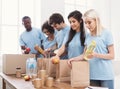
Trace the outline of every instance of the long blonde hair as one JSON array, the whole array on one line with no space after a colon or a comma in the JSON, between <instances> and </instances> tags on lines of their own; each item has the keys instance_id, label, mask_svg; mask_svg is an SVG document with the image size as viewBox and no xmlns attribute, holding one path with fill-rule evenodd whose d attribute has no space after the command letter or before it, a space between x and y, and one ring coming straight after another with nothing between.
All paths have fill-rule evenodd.
<instances>
[{"instance_id":1,"label":"long blonde hair","mask_svg":"<svg viewBox=\"0 0 120 89\"><path fill-rule=\"evenodd\" d=\"M88 10L88 11L84 13L84 17L86 18L87 17L94 19L96 22L96 36L102 35L101 34L101 33L103 29L103 27L102 27L100 19L98 13L93 9L92 9Z\"/></svg>"}]
</instances>

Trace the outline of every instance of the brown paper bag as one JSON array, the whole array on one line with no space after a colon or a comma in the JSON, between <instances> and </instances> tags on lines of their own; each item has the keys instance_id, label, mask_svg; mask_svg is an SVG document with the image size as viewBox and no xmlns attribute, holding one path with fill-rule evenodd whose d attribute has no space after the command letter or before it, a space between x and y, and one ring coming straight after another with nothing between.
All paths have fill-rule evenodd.
<instances>
[{"instance_id":1,"label":"brown paper bag","mask_svg":"<svg viewBox=\"0 0 120 89\"><path fill-rule=\"evenodd\" d=\"M52 64L51 63L50 68L53 68L52 65L53 67L54 65L54 69L52 69L57 71L54 71L55 74L56 72L56 76L54 75L56 79L56 81L70 81L70 78L71 70L67 63L67 60L62 60L62 58L58 64ZM53 71L49 71L52 73L50 74L53 74Z\"/></svg>"},{"instance_id":2,"label":"brown paper bag","mask_svg":"<svg viewBox=\"0 0 120 89\"><path fill-rule=\"evenodd\" d=\"M48 69L49 77L51 77L55 78L56 76L56 64L54 64L50 61L49 60L49 65Z\"/></svg>"},{"instance_id":3,"label":"brown paper bag","mask_svg":"<svg viewBox=\"0 0 120 89\"><path fill-rule=\"evenodd\" d=\"M38 58L37 61L37 66L38 70L44 70L42 69L46 70L47 68L46 69L49 59L43 58Z\"/></svg>"},{"instance_id":4,"label":"brown paper bag","mask_svg":"<svg viewBox=\"0 0 120 89\"><path fill-rule=\"evenodd\" d=\"M74 87L84 87L89 86L90 83L89 78L89 63L86 61L78 61L76 62L75 60L73 63L72 61L72 65L71 76L71 86Z\"/></svg>"},{"instance_id":5,"label":"brown paper bag","mask_svg":"<svg viewBox=\"0 0 120 89\"><path fill-rule=\"evenodd\" d=\"M56 77L56 65L55 65L51 62L50 58L38 58L37 60L38 70L44 69L44 71L45 69L49 77Z\"/></svg>"},{"instance_id":6,"label":"brown paper bag","mask_svg":"<svg viewBox=\"0 0 120 89\"><path fill-rule=\"evenodd\" d=\"M59 73L60 81L70 81L71 68L68 66L67 61L69 60L60 60L60 66Z\"/></svg>"},{"instance_id":7,"label":"brown paper bag","mask_svg":"<svg viewBox=\"0 0 120 89\"><path fill-rule=\"evenodd\" d=\"M43 69L47 71L49 77L59 78L61 82L62 81L70 81L70 78L71 70L68 65L67 62L67 60L60 60L60 63L58 64L53 64L49 58L39 58L37 59L38 63L37 61L38 65L38 70L39 70Z\"/></svg>"}]
</instances>

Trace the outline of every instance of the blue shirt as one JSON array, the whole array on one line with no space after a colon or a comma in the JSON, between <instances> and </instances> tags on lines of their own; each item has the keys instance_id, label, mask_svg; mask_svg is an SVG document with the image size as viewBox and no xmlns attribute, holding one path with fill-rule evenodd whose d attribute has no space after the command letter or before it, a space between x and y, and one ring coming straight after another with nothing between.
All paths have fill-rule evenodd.
<instances>
[{"instance_id":1,"label":"blue shirt","mask_svg":"<svg viewBox=\"0 0 120 89\"><path fill-rule=\"evenodd\" d=\"M66 26L66 27L57 32L56 36L55 34L55 39L58 46L59 49L61 46L62 46L65 35L69 34L70 27L68 26Z\"/></svg>"},{"instance_id":2,"label":"blue shirt","mask_svg":"<svg viewBox=\"0 0 120 89\"><path fill-rule=\"evenodd\" d=\"M80 33L81 32L77 32L71 41L68 46L68 58L70 58L78 56L83 53L84 49L84 46L81 46ZM67 40L67 39L66 38L66 40Z\"/></svg>"},{"instance_id":3,"label":"blue shirt","mask_svg":"<svg viewBox=\"0 0 120 89\"><path fill-rule=\"evenodd\" d=\"M20 46L25 46L30 48L31 49L30 53L37 53L37 52L34 48L34 47L37 43L40 47L41 45L41 40L43 40L45 36L43 35L40 29L32 28L32 30L28 32L26 31L25 31L20 35L20 39L19 40Z\"/></svg>"},{"instance_id":4,"label":"blue shirt","mask_svg":"<svg viewBox=\"0 0 120 89\"><path fill-rule=\"evenodd\" d=\"M90 66L90 79L97 80L112 80L114 77L113 70L112 65L113 67L112 62L112 60L106 59L96 58L91 59L89 60ZM103 54L107 54L108 52L108 48L107 50L108 46L109 46L113 44L113 40L111 32L105 29L104 29L101 34L100 36L91 36L89 33L86 38L85 45L88 47L92 40L94 40L96 43L96 47L94 51L97 53Z\"/></svg>"},{"instance_id":5,"label":"blue shirt","mask_svg":"<svg viewBox=\"0 0 120 89\"><path fill-rule=\"evenodd\" d=\"M47 38L43 41L43 45L44 49L47 49L53 47L56 43L55 39L51 41L48 40L48 37L45 37Z\"/></svg>"}]
</instances>

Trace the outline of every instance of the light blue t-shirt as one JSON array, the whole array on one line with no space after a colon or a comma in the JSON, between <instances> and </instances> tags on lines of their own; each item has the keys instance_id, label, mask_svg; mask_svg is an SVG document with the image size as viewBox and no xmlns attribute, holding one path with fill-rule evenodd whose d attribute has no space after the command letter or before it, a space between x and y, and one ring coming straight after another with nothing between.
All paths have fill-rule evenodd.
<instances>
[{"instance_id":1,"label":"light blue t-shirt","mask_svg":"<svg viewBox=\"0 0 120 89\"><path fill-rule=\"evenodd\" d=\"M84 49L84 46L81 46L80 36L80 32L77 32L69 44L67 49L68 51L68 58L70 58L78 56L83 53ZM67 40L67 39L66 38L66 40Z\"/></svg>"},{"instance_id":2,"label":"light blue t-shirt","mask_svg":"<svg viewBox=\"0 0 120 89\"><path fill-rule=\"evenodd\" d=\"M97 80L110 80L114 79L114 75L113 70L112 60L106 59L96 58L91 59L89 60L90 66L90 79ZM85 45L88 47L92 40L94 40L96 43L96 47L94 51L97 53L106 54L108 53L108 46L113 45L113 38L111 32L108 30L104 29L101 34L100 36L91 36L89 33L86 38Z\"/></svg>"},{"instance_id":3,"label":"light blue t-shirt","mask_svg":"<svg viewBox=\"0 0 120 89\"><path fill-rule=\"evenodd\" d=\"M48 37L45 37L47 38L43 41L43 45L44 49L47 49L53 47L56 43L55 39L51 41L48 40Z\"/></svg>"},{"instance_id":4,"label":"light blue t-shirt","mask_svg":"<svg viewBox=\"0 0 120 89\"><path fill-rule=\"evenodd\" d=\"M55 34L55 39L58 46L59 49L61 46L62 46L65 35L69 34L70 27L68 26L66 26L66 27L57 32L56 36Z\"/></svg>"},{"instance_id":5,"label":"light blue t-shirt","mask_svg":"<svg viewBox=\"0 0 120 89\"><path fill-rule=\"evenodd\" d=\"M25 46L30 48L31 49L30 53L37 53L37 52L34 48L34 47L37 43L40 47L41 45L41 40L44 40L45 37L44 34L42 34L41 30L36 28L32 28L32 30L28 32L26 31L23 32L20 36L19 40L20 46Z\"/></svg>"}]
</instances>

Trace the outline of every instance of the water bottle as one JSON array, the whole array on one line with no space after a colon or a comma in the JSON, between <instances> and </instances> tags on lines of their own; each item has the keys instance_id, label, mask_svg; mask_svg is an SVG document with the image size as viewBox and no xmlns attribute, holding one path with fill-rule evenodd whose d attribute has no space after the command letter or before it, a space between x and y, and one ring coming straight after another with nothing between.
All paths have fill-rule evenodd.
<instances>
[{"instance_id":1,"label":"water bottle","mask_svg":"<svg viewBox=\"0 0 120 89\"><path fill-rule=\"evenodd\" d=\"M26 61L26 75L29 75L30 77L34 74L37 74L37 63L35 59L36 58L28 58Z\"/></svg>"}]
</instances>

